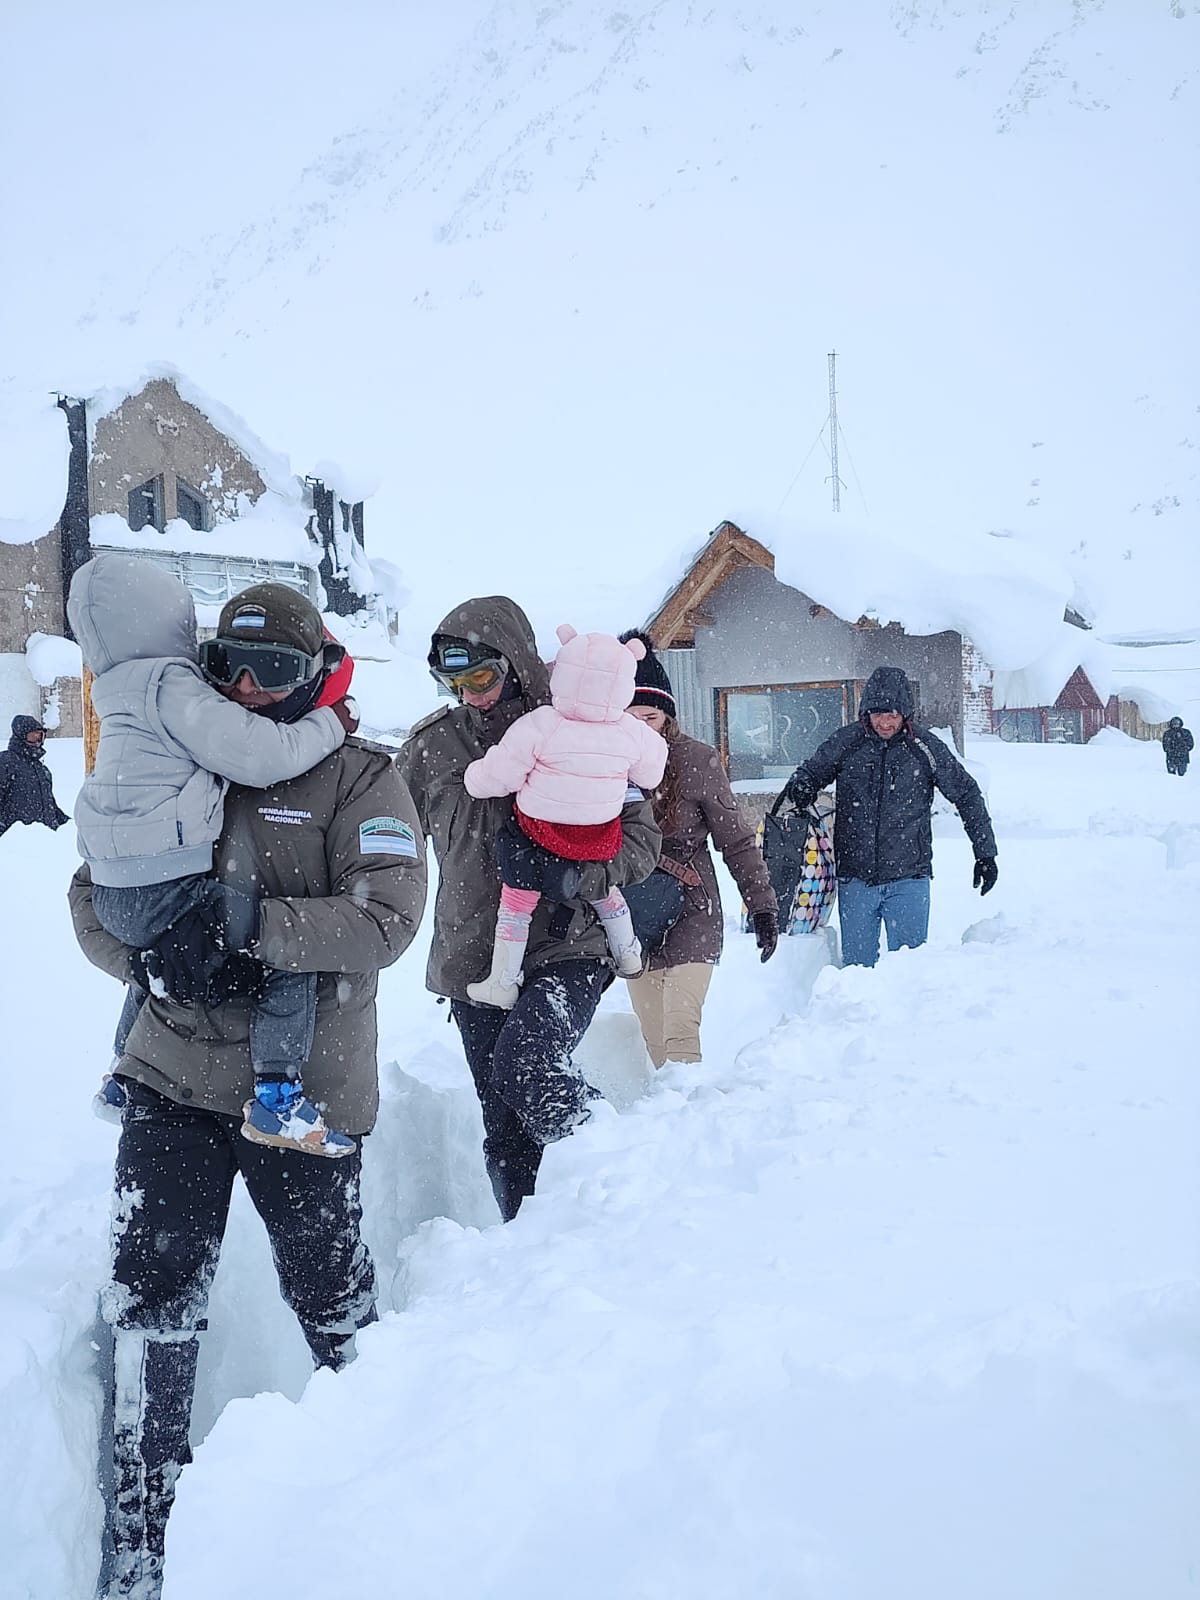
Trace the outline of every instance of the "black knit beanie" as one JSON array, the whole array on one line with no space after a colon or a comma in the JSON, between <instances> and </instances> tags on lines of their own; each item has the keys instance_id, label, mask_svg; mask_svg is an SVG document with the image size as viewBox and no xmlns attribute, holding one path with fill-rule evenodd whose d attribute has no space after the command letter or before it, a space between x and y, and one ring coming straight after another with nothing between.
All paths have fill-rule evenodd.
<instances>
[{"instance_id":1,"label":"black knit beanie","mask_svg":"<svg viewBox=\"0 0 1200 1600\"><path fill-rule=\"evenodd\" d=\"M639 630L629 630L620 635L620 642L626 643L635 638L640 639L646 648L646 655L636 664L635 679L636 687L631 706L660 710L673 718L677 718L677 706L669 678L655 651L654 645L649 635Z\"/></svg>"}]
</instances>

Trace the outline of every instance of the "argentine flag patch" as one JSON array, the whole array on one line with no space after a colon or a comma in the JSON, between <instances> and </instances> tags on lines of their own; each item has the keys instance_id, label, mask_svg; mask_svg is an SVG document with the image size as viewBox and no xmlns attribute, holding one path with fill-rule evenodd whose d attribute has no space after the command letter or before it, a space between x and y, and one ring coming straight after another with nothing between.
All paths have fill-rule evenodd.
<instances>
[{"instance_id":1,"label":"argentine flag patch","mask_svg":"<svg viewBox=\"0 0 1200 1600\"><path fill-rule=\"evenodd\" d=\"M406 822L394 817L374 817L361 823L359 829L360 851L361 855L386 854L415 859L418 853L414 831Z\"/></svg>"}]
</instances>

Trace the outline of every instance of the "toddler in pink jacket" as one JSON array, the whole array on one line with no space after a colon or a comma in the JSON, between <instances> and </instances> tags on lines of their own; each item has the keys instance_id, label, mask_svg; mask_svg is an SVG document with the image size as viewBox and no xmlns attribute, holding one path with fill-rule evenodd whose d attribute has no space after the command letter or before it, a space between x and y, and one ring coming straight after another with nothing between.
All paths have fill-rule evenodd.
<instances>
[{"instance_id":1,"label":"toddler in pink jacket","mask_svg":"<svg viewBox=\"0 0 1200 1600\"><path fill-rule=\"evenodd\" d=\"M624 644L612 636L596 633L580 635L567 624L556 630L563 647L551 668L551 702L520 717L495 746L468 766L463 779L468 793L478 799L515 795L514 820L499 833L496 850L503 884L490 975L466 987L471 1000L508 1010L516 1003L533 913L544 892L562 901L573 898L580 874L570 863L612 861L622 845L621 813L630 783L649 791L661 783L669 751L664 738L627 712L634 695L636 662L645 655L645 646L637 637ZM629 978L641 973L643 957L623 894L613 887L604 899L590 902L601 920L618 972Z\"/></svg>"}]
</instances>

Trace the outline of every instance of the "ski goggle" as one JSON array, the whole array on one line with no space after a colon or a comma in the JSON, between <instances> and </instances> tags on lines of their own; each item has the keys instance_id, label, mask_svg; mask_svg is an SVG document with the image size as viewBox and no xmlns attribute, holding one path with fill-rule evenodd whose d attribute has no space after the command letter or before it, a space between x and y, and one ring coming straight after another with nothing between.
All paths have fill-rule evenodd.
<instances>
[{"instance_id":1,"label":"ski goggle","mask_svg":"<svg viewBox=\"0 0 1200 1600\"><path fill-rule=\"evenodd\" d=\"M479 695L486 694L506 677L509 663L503 656L472 660L470 651L458 646L443 646L438 652L436 665L431 667L431 672L440 685L453 695L461 695L464 691Z\"/></svg>"},{"instance_id":2,"label":"ski goggle","mask_svg":"<svg viewBox=\"0 0 1200 1600\"><path fill-rule=\"evenodd\" d=\"M326 664L324 652L314 657L296 648L262 642L236 641L219 638L206 641L200 645L199 660L202 671L209 681L220 687L233 687L246 672L260 691L273 693L296 688L312 679Z\"/></svg>"}]
</instances>

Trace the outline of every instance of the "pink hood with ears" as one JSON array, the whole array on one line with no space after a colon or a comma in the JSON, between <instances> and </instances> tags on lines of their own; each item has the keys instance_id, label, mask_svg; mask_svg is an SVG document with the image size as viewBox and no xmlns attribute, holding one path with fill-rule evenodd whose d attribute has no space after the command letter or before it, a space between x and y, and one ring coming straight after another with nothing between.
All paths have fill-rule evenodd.
<instances>
[{"instance_id":1,"label":"pink hood with ears","mask_svg":"<svg viewBox=\"0 0 1200 1600\"><path fill-rule=\"evenodd\" d=\"M634 695L636 663L645 656L645 645L636 638L623 645L614 637L600 633L578 634L572 626L564 624L556 630L562 647L551 669L551 695L554 708L569 719L590 722L614 723L629 707Z\"/></svg>"}]
</instances>

